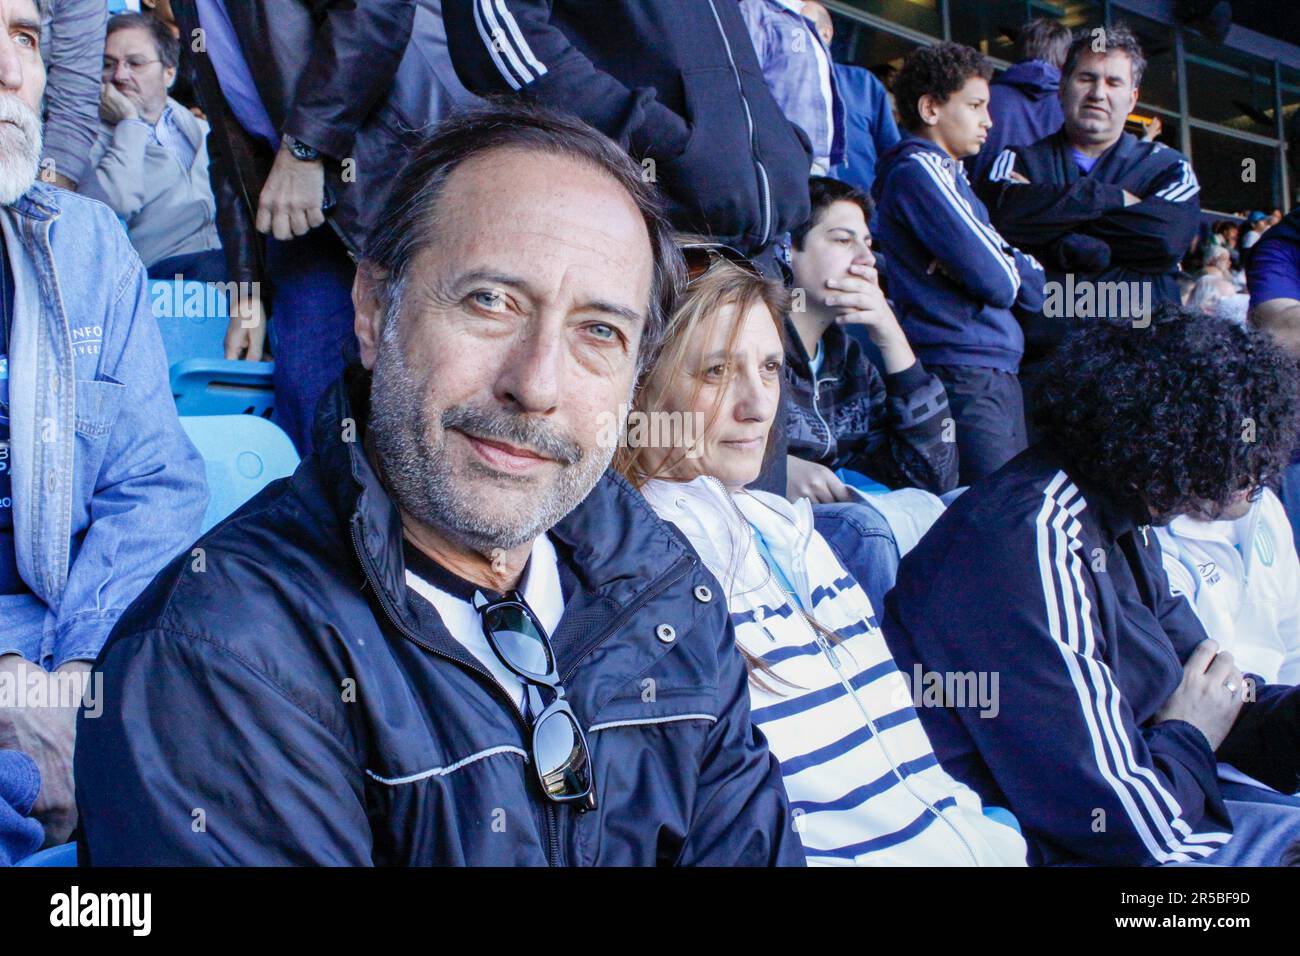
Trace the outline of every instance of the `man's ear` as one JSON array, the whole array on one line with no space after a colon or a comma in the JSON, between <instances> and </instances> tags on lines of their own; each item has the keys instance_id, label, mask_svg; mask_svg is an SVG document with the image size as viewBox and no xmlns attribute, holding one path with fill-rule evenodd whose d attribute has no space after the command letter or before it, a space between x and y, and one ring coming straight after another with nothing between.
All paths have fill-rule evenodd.
<instances>
[{"instance_id":1,"label":"man's ear","mask_svg":"<svg viewBox=\"0 0 1300 956\"><path fill-rule=\"evenodd\" d=\"M177 77L177 67L169 67L164 70L165 88L169 91L172 89Z\"/></svg>"},{"instance_id":2,"label":"man's ear","mask_svg":"<svg viewBox=\"0 0 1300 956\"><path fill-rule=\"evenodd\" d=\"M383 324L386 311L383 292L382 276L371 263L363 261L358 266L352 289L352 299L354 307L354 330L357 337L362 364L368 370L373 368L383 330Z\"/></svg>"}]
</instances>

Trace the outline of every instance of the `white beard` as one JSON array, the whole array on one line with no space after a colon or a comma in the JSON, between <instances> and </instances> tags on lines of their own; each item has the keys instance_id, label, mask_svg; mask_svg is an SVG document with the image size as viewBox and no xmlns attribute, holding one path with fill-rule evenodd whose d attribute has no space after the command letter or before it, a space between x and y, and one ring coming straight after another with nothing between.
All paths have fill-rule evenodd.
<instances>
[{"instance_id":1,"label":"white beard","mask_svg":"<svg viewBox=\"0 0 1300 956\"><path fill-rule=\"evenodd\" d=\"M13 94L0 94L0 205L10 205L27 192L35 182L42 152L42 131L40 119L30 107ZM5 125L5 120L16 125L12 126Z\"/></svg>"}]
</instances>

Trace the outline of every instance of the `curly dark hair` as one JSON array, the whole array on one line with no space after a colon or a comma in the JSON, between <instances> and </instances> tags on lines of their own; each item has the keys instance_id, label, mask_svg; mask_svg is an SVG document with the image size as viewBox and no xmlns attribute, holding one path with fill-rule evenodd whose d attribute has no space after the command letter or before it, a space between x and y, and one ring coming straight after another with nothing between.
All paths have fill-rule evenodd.
<instances>
[{"instance_id":1,"label":"curly dark hair","mask_svg":"<svg viewBox=\"0 0 1300 956\"><path fill-rule=\"evenodd\" d=\"M1240 492L1275 484L1288 462L1300 425L1300 373L1293 359L1264 332L1173 305L1156 310L1148 327L1139 329L1130 321L1099 319L1069 336L1052 359L1032 402L1035 424L1059 447L1079 475L1099 487L1139 522L1161 524L1188 512L1211 517L1226 508Z\"/></svg>"},{"instance_id":2,"label":"curly dark hair","mask_svg":"<svg viewBox=\"0 0 1300 956\"><path fill-rule=\"evenodd\" d=\"M993 71L992 63L980 52L968 46L953 42L945 42L932 46L918 47L908 54L894 82L893 92L902 123L907 130L915 130L923 125L918 108L919 98L928 94L939 103L944 103L964 86L969 79L977 76L989 81Z\"/></svg>"}]
</instances>

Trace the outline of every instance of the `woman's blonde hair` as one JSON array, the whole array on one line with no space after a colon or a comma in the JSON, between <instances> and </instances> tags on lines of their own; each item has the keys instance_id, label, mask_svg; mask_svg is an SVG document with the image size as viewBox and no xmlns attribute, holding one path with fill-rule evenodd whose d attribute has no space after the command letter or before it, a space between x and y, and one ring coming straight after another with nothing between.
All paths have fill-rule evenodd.
<instances>
[{"instance_id":1,"label":"woman's blonde hair","mask_svg":"<svg viewBox=\"0 0 1300 956\"><path fill-rule=\"evenodd\" d=\"M716 257L704 273L689 281L667 324L659 353L654 363L645 373L632 406L633 411L646 413L658 410L665 390L692 358L689 353L692 331L708 323L718 321L728 306L733 307L726 348L729 353L735 346L745 317L753 306L761 301L771 314L784 347L787 343L783 323L790 306L790 295L783 285L754 273L724 258ZM612 465L637 488L656 478L665 478L690 452L689 448L677 449L650 467L644 459L644 448L621 442ZM719 402L709 411L703 432L712 427L722 409L720 395ZM703 383L697 382L689 404L694 404ZM771 436L769 432L768 450L770 454Z\"/></svg>"},{"instance_id":2,"label":"woman's blonde hair","mask_svg":"<svg viewBox=\"0 0 1300 956\"><path fill-rule=\"evenodd\" d=\"M690 354L692 332L707 323L719 321L728 307L732 307L726 350L733 351L746 315L760 301L770 312L784 347L788 343L783 323L791 305L790 293L779 283L765 278L721 256L714 258L705 272L689 281L667 325L661 351L653 367L646 372L632 409L643 414L658 411L665 390L687 364L698 359ZM654 479L667 478L691 449L677 449L651 466L645 461L642 448L620 444L613 466L637 488ZM747 665L750 681L768 692L779 693L769 681L797 687L777 676L766 662L737 645ZM751 536L732 542L732 562L725 581L721 582L731 597L749 548L753 547ZM722 396L708 414L702 433L707 433L721 412ZM689 405L693 406L703 384L697 381ZM769 432L765 464L772 451L772 436ZM825 631L813 621L814 628Z\"/></svg>"}]
</instances>

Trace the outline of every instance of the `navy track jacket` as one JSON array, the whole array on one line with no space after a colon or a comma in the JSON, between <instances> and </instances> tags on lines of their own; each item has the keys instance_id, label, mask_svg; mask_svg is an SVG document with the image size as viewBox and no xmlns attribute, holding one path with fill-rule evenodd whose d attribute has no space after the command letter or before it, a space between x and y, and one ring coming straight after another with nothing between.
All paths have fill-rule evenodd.
<instances>
[{"instance_id":1,"label":"navy track jacket","mask_svg":"<svg viewBox=\"0 0 1300 956\"><path fill-rule=\"evenodd\" d=\"M1154 716L1181 682L1183 662L1207 636L1184 597L1171 595L1155 533L1121 512L1101 491L1072 476L1064 458L1051 445L1039 444L963 494L901 563L896 586L885 599L884 633L904 674L938 675L956 691L956 675L982 675L987 688L997 679L996 714L956 695L947 703L923 697L920 715L942 765L992 805L1009 807L1025 829L1032 864L1136 865L1200 860L1228 841L1232 827L1216 779L1216 755L1199 729L1184 721L1156 721ZM1300 787L1300 688L1259 685L1256 702L1246 704L1217 756L1263 782L1289 793ZM939 685L926 675L921 687Z\"/></svg>"},{"instance_id":2,"label":"navy track jacket","mask_svg":"<svg viewBox=\"0 0 1300 956\"><path fill-rule=\"evenodd\" d=\"M1199 184L1189 161L1181 153L1159 143L1146 143L1125 132L1085 175L1076 164L1064 128L1029 146L1009 148L994 160L985 179L975 183L995 225L1008 240L1034 254L1044 264L1049 281L1062 282L1068 272L1077 281L1149 283L1151 308L1181 301L1176 275L1200 224ZM1075 324L1073 310L1047 310L1066 314L1040 316L1026 328L1030 360L1054 348ZM1143 200L1126 208L1123 194L1126 190ZM1012 181L1013 171L1030 180L1028 184Z\"/></svg>"},{"instance_id":3,"label":"navy track jacket","mask_svg":"<svg viewBox=\"0 0 1300 956\"><path fill-rule=\"evenodd\" d=\"M453 64L464 86L481 95L513 93L576 115L617 142L654 175L667 200L669 216L678 229L703 232L755 255L808 218L811 147L807 135L785 117L765 82L754 46L736 0L441 0Z\"/></svg>"},{"instance_id":4,"label":"navy track jacket","mask_svg":"<svg viewBox=\"0 0 1300 956\"><path fill-rule=\"evenodd\" d=\"M1016 250L990 224L988 214L967 180L964 168L933 142L909 135L882 156L873 189L877 203L872 229L889 254L889 293L912 348L926 365L975 366L1017 372L1024 349L1024 338L1017 315L1023 311L1036 312L1041 306L1044 272L1033 258Z\"/></svg>"},{"instance_id":5,"label":"navy track jacket","mask_svg":"<svg viewBox=\"0 0 1300 956\"><path fill-rule=\"evenodd\" d=\"M93 864L386 865L803 865L803 853L776 762L750 718L746 668L736 648L724 592L677 531L657 517L641 495L611 473L551 533L569 598L552 638L562 685L590 746L599 809L584 813L545 800L530 761L531 731L508 695L425 602L407 592L400 519L347 423L367 418L361 386L348 400L340 383L321 403L313 453L291 478L275 482L200 540L202 568L189 553L166 568L124 616L95 664L104 681L105 711L96 719L79 716L74 778L86 850Z\"/></svg>"}]
</instances>

